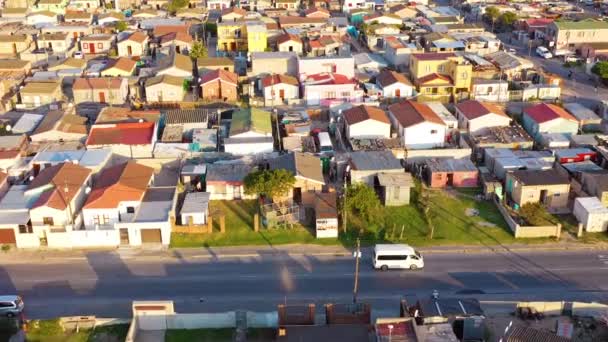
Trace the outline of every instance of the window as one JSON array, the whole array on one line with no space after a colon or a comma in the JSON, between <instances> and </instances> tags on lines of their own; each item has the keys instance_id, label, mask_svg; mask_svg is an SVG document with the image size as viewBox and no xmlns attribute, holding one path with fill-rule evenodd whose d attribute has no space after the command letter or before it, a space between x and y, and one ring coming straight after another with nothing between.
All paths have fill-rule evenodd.
<instances>
[{"instance_id":1,"label":"window","mask_svg":"<svg viewBox=\"0 0 608 342\"><path fill-rule=\"evenodd\" d=\"M127 213L131 214L135 213L135 208L133 207L127 207L126 210Z\"/></svg>"},{"instance_id":2,"label":"window","mask_svg":"<svg viewBox=\"0 0 608 342\"><path fill-rule=\"evenodd\" d=\"M436 130L431 130L430 133L433 134L437 134L438 131Z\"/></svg>"},{"instance_id":3,"label":"window","mask_svg":"<svg viewBox=\"0 0 608 342\"><path fill-rule=\"evenodd\" d=\"M103 43L98 43L97 46L98 49L103 49Z\"/></svg>"},{"instance_id":4,"label":"window","mask_svg":"<svg viewBox=\"0 0 608 342\"><path fill-rule=\"evenodd\" d=\"M491 86L487 88L487 93L490 94L492 93L493 89Z\"/></svg>"},{"instance_id":5,"label":"window","mask_svg":"<svg viewBox=\"0 0 608 342\"><path fill-rule=\"evenodd\" d=\"M561 194L559 193L555 193L554 192L553 197L560 197Z\"/></svg>"},{"instance_id":6,"label":"window","mask_svg":"<svg viewBox=\"0 0 608 342\"><path fill-rule=\"evenodd\" d=\"M439 65L438 68L438 72L443 72L444 70L444 66L443 65Z\"/></svg>"},{"instance_id":7,"label":"window","mask_svg":"<svg viewBox=\"0 0 608 342\"><path fill-rule=\"evenodd\" d=\"M336 98L336 92L326 92L326 94L325 98L330 99L332 99Z\"/></svg>"},{"instance_id":8,"label":"window","mask_svg":"<svg viewBox=\"0 0 608 342\"><path fill-rule=\"evenodd\" d=\"M425 72L430 72L431 70L431 69L430 65L427 65L425 69L427 71Z\"/></svg>"},{"instance_id":9,"label":"window","mask_svg":"<svg viewBox=\"0 0 608 342\"><path fill-rule=\"evenodd\" d=\"M401 187L397 186L393 188L393 199L398 200L400 197L400 193Z\"/></svg>"},{"instance_id":10,"label":"window","mask_svg":"<svg viewBox=\"0 0 608 342\"><path fill-rule=\"evenodd\" d=\"M54 225L54 221L52 217L44 217L43 219L43 223L44 225L48 225L52 226Z\"/></svg>"},{"instance_id":11,"label":"window","mask_svg":"<svg viewBox=\"0 0 608 342\"><path fill-rule=\"evenodd\" d=\"M9 302L0 302L0 308L11 308L15 306L13 303Z\"/></svg>"},{"instance_id":12,"label":"window","mask_svg":"<svg viewBox=\"0 0 608 342\"><path fill-rule=\"evenodd\" d=\"M415 255L410 255L410 257L409 255L410 259L415 260L419 260L419 257Z\"/></svg>"},{"instance_id":13,"label":"window","mask_svg":"<svg viewBox=\"0 0 608 342\"><path fill-rule=\"evenodd\" d=\"M408 255L382 255L377 257L378 260L407 260Z\"/></svg>"},{"instance_id":14,"label":"window","mask_svg":"<svg viewBox=\"0 0 608 342\"><path fill-rule=\"evenodd\" d=\"M342 92L341 95L342 98L346 98L350 97L350 92Z\"/></svg>"},{"instance_id":15,"label":"window","mask_svg":"<svg viewBox=\"0 0 608 342\"><path fill-rule=\"evenodd\" d=\"M29 234L33 233L33 228L31 226L25 225L19 225L19 233L22 234Z\"/></svg>"},{"instance_id":16,"label":"window","mask_svg":"<svg viewBox=\"0 0 608 342\"><path fill-rule=\"evenodd\" d=\"M467 72L463 72L461 75L462 78L465 79L468 77L468 73Z\"/></svg>"}]
</instances>

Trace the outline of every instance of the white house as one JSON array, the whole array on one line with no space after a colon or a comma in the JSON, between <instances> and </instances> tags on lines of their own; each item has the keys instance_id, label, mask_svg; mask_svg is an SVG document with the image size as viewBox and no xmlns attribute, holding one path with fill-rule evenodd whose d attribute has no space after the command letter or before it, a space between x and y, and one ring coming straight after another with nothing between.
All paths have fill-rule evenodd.
<instances>
[{"instance_id":1,"label":"white house","mask_svg":"<svg viewBox=\"0 0 608 342\"><path fill-rule=\"evenodd\" d=\"M394 126L397 127L398 132L404 146L409 149L430 149L444 146L446 135L446 126L439 116L425 104L408 100L404 102L394 104L389 107L389 116Z\"/></svg>"},{"instance_id":2,"label":"white house","mask_svg":"<svg viewBox=\"0 0 608 342\"><path fill-rule=\"evenodd\" d=\"M268 106L284 105L288 100L297 99L299 98L299 83L296 78L288 75L278 74L273 74L260 79L261 86L264 96L265 105Z\"/></svg>"},{"instance_id":3,"label":"white house","mask_svg":"<svg viewBox=\"0 0 608 342\"><path fill-rule=\"evenodd\" d=\"M363 90L359 88L357 81L340 74L326 73L309 75L303 82L303 98L307 105L317 105L328 106L333 104L337 104L345 102L358 102L362 100L363 94Z\"/></svg>"},{"instance_id":4,"label":"white house","mask_svg":"<svg viewBox=\"0 0 608 342\"><path fill-rule=\"evenodd\" d=\"M126 38L118 42L117 45L118 56L124 57L139 56L143 56L146 54L149 38L147 33L141 31L137 31L132 33Z\"/></svg>"},{"instance_id":5,"label":"white house","mask_svg":"<svg viewBox=\"0 0 608 342\"><path fill-rule=\"evenodd\" d=\"M401 26L403 23L403 19L398 16L398 15L390 13L375 13L364 17L364 23L369 24L375 23L383 25L396 25Z\"/></svg>"},{"instance_id":6,"label":"white house","mask_svg":"<svg viewBox=\"0 0 608 342\"><path fill-rule=\"evenodd\" d=\"M39 12L35 12L28 15L26 19L26 23L37 27L54 24L58 22L57 15L56 13L49 11L41 11Z\"/></svg>"},{"instance_id":7,"label":"white house","mask_svg":"<svg viewBox=\"0 0 608 342\"><path fill-rule=\"evenodd\" d=\"M232 7L231 6L231 0L206 0L206 8L210 10L221 10Z\"/></svg>"},{"instance_id":8,"label":"white house","mask_svg":"<svg viewBox=\"0 0 608 342\"><path fill-rule=\"evenodd\" d=\"M471 87L471 98L481 101L494 102L505 102L509 101L508 86L509 82L505 81L489 79L473 79Z\"/></svg>"},{"instance_id":9,"label":"white house","mask_svg":"<svg viewBox=\"0 0 608 342\"><path fill-rule=\"evenodd\" d=\"M342 75L351 80L355 75L355 59L350 55L349 57L320 57L298 58L298 74L301 82L309 76L324 73L330 73Z\"/></svg>"},{"instance_id":10,"label":"white house","mask_svg":"<svg viewBox=\"0 0 608 342\"><path fill-rule=\"evenodd\" d=\"M114 229L114 224L120 222L131 222L135 216L136 212L142 201L147 190L153 179L154 169L150 167L139 164L133 161L129 161L102 170L98 175L88 198L82 209L82 214L85 228L88 230L96 230L104 228L110 229Z\"/></svg>"},{"instance_id":11,"label":"white house","mask_svg":"<svg viewBox=\"0 0 608 342\"><path fill-rule=\"evenodd\" d=\"M206 189L210 194L210 200L256 199L257 195L246 195L244 191L244 179L253 169L252 165L243 163L232 163L220 164L216 163L207 166L206 181Z\"/></svg>"},{"instance_id":12,"label":"white house","mask_svg":"<svg viewBox=\"0 0 608 342\"><path fill-rule=\"evenodd\" d=\"M385 41L385 49L384 56L387 61L392 65L396 67L408 67L409 65L410 57L412 53L423 52L422 48L416 45L416 43L408 43L396 37L392 36L389 36L384 39Z\"/></svg>"},{"instance_id":13,"label":"white house","mask_svg":"<svg viewBox=\"0 0 608 342\"><path fill-rule=\"evenodd\" d=\"M224 140L224 148L226 153L231 153L237 155L242 155L273 152L274 148L274 141L272 133L271 113L257 108L236 110L233 112L230 126L229 137Z\"/></svg>"},{"instance_id":14,"label":"white house","mask_svg":"<svg viewBox=\"0 0 608 342\"><path fill-rule=\"evenodd\" d=\"M370 9L374 5L374 1L362 0L344 0L342 7L343 11L344 12L348 13L353 10L356 9Z\"/></svg>"},{"instance_id":15,"label":"white house","mask_svg":"<svg viewBox=\"0 0 608 342\"><path fill-rule=\"evenodd\" d=\"M347 110L342 113L345 121L345 132L348 139L365 139L390 138L391 128L390 120L384 110L378 107L360 105Z\"/></svg>"},{"instance_id":16,"label":"white house","mask_svg":"<svg viewBox=\"0 0 608 342\"><path fill-rule=\"evenodd\" d=\"M456 110L456 115L458 119L460 128L466 130L470 133L481 133L491 127L502 127L509 126L511 122L511 118L500 108L492 103L482 102L475 100L466 100L466 101L459 103L455 106Z\"/></svg>"},{"instance_id":17,"label":"white house","mask_svg":"<svg viewBox=\"0 0 608 342\"><path fill-rule=\"evenodd\" d=\"M157 131L158 127L156 122L137 122L133 123L99 124L93 125L89 133L89 135L85 143L87 149L100 149L104 148L109 149L114 153L129 158L152 158L153 149L157 139Z\"/></svg>"},{"instance_id":18,"label":"white house","mask_svg":"<svg viewBox=\"0 0 608 342\"><path fill-rule=\"evenodd\" d=\"M414 87L405 75L386 69L384 69L376 78L376 84L382 91L382 96L385 98L405 98L413 96L414 91Z\"/></svg>"},{"instance_id":19,"label":"white house","mask_svg":"<svg viewBox=\"0 0 608 342\"><path fill-rule=\"evenodd\" d=\"M186 194L185 198L180 211L182 225L202 225L207 224L208 212L208 208L210 197L210 193L206 192L191 192Z\"/></svg>"},{"instance_id":20,"label":"white house","mask_svg":"<svg viewBox=\"0 0 608 342\"><path fill-rule=\"evenodd\" d=\"M302 55L303 51L303 43L300 37L294 34L285 33L277 37L276 42L278 51L289 52L294 52L298 54L298 55Z\"/></svg>"}]
</instances>

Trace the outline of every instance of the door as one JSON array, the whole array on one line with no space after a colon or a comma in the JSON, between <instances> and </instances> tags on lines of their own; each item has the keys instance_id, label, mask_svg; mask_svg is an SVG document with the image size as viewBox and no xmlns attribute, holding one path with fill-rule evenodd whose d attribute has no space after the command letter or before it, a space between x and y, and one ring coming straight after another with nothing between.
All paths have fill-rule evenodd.
<instances>
[{"instance_id":1,"label":"door","mask_svg":"<svg viewBox=\"0 0 608 342\"><path fill-rule=\"evenodd\" d=\"M89 46L89 50L91 54L94 54L95 52L95 45L94 43L90 43Z\"/></svg>"},{"instance_id":2,"label":"door","mask_svg":"<svg viewBox=\"0 0 608 342\"><path fill-rule=\"evenodd\" d=\"M105 93L103 92L99 92L99 101L100 103L104 103L106 102L105 99Z\"/></svg>"},{"instance_id":3,"label":"door","mask_svg":"<svg viewBox=\"0 0 608 342\"><path fill-rule=\"evenodd\" d=\"M0 244L15 244L16 240L15 233L13 229L0 229Z\"/></svg>"},{"instance_id":4,"label":"door","mask_svg":"<svg viewBox=\"0 0 608 342\"><path fill-rule=\"evenodd\" d=\"M236 48L236 42L231 42L230 45L230 51L234 51L238 50Z\"/></svg>"},{"instance_id":5,"label":"door","mask_svg":"<svg viewBox=\"0 0 608 342\"><path fill-rule=\"evenodd\" d=\"M120 234L120 244L123 245L129 245L129 236L128 229L126 228L120 228L119 232Z\"/></svg>"},{"instance_id":6,"label":"door","mask_svg":"<svg viewBox=\"0 0 608 342\"><path fill-rule=\"evenodd\" d=\"M279 92L279 96L281 100L284 100L285 98L285 91L284 89L280 89Z\"/></svg>"},{"instance_id":7,"label":"door","mask_svg":"<svg viewBox=\"0 0 608 342\"><path fill-rule=\"evenodd\" d=\"M241 194L240 187L238 186L233 186L233 198L236 199L241 199Z\"/></svg>"},{"instance_id":8,"label":"door","mask_svg":"<svg viewBox=\"0 0 608 342\"><path fill-rule=\"evenodd\" d=\"M128 53L128 56L131 56L132 54L132 48L130 45L128 46L127 47L128 52L127 50Z\"/></svg>"},{"instance_id":9,"label":"door","mask_svg":"<svg viewBox=\"0 0 608 342\"><path fill-rule=\"evenodd\" d=\"M396 98L400 98L400 89L396 89L395 92L395 96Z\"/></svg>"},{"instance_id":10,"label":"door","mask_svg":"<svg viewBox=\"0 0 608 342\"><path fill-rule=\"evenodd\" d=\"M447 175L447 186L453 186L453 176L455 176L451 173L450 173L448 174Z\"/></svg>"},{"instance_id":11,"label":"door","mask_svg":"<svg viewBox=\"0 0 608 342\"><path fill-rule=\"evenodd\" d=\"M13 54L16 55L17 55L17 47L16 43L14 43L12 44Z\"/></svg>"},{"instance_id":12,"label":"door","mask_svg":"<svg viewBox=\"0 0 608 342\"><path fill-rule=\"evenodd\" d=\"M141 229L141 238L142 244L147 243L153 243L158 244L162 243L161 230L162 229Z\"/></svg>"},{"instance_id":13,"label":"door","mask_svg":"<svg viewBox=\"0 0 608 342\"><path fill-rule=\"evenodd\" d=\"M547 205L550 205L548 195L548 191L546 190L541 190L540 195L540 202Z\"/></svg>"}]
</instances>

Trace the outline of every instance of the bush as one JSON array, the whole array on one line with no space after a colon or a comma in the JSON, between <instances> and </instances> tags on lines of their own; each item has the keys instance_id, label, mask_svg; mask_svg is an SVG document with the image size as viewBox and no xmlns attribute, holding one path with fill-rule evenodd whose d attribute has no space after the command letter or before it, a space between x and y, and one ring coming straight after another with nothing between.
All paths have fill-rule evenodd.
<instances>
[{"instance_id":1,"label":"bush","mask_svg":"<svg viewBox=\"0 0 608 342\"><path fill-rule=\"evenodd\" d=\"M555 220L551 214L539 203L530 203L525 205L520 208L519 213L520 217L525 220L529 224L535 226L546 226L555 224Z\"/></svg>"}]
</instances>

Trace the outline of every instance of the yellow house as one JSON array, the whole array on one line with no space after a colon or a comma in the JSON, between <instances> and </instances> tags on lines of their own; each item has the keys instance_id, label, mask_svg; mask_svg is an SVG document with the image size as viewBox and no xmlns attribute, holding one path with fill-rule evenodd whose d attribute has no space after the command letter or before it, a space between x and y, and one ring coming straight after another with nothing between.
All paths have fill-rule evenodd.
<instances>
[{"instance_id":1,"label":"yellow house","mask_svg":"<svg viewBox=\"0 0 608 342\"><path fill-rule=\"evenodd\" d=\"M107 67L101 71L101 76L105 77L109 76L110 77L118 77L122 76L127 77L133 75L135 71L136 67L136 63L134 60L124 57L120 57L109 62Z\"/></svg>"},{"instance_id":2,"label":"yellow house","mask_svg":"<svg viewBox=\"0 0 608 342\"><path fill-rule=\"evenodd\" d=\"M13 34L0 34L0 55L3 57L7 56L14 57L28 49L31 45L33 41L31 36L27 34L20 34L17 33Z\"/></svg>"},{"instance_id":3,"label":"yellow house","mask_svg":"<svg viewBox=\"0 0 608 342\"><path fill-rule=\"evenodd\" d=\"M217 48L219 51L234 52L238 51L259 52L265 51L267 47L267 31L264 23L257 21L227 21L218 24L217 30L218 38Z\"/></svg>"},{"instance_id":4,"label":"yellow house","mask_svg":"<svg viewBox=\"0 0 608 342\"><path fill-rule=\"evenodd\" d=\"M423 100L429 99L447 102L457 97L467 97L471 87L472 71L472 65L465 60L464 58L453 53L417 53L411 55L410 64L410 74L419 93Z\"/></svg>"}]
</instances>

